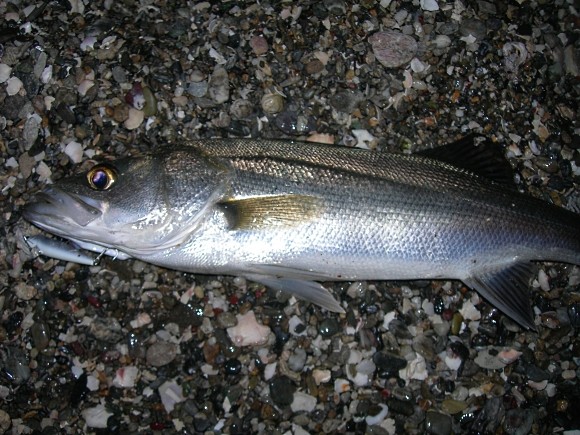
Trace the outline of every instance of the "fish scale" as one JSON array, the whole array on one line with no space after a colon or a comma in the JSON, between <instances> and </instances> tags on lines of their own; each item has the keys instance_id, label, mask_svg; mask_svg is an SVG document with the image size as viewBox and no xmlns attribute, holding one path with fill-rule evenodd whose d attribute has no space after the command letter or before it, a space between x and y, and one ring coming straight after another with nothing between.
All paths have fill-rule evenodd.
<instances>
[{"instance_id":1,"label":"fish scale","mask_svg":"<svg viewBox=\"0 0 580 435\"><path fill-rule=\"evenodd\" d=\"M528 286L534 270L532 262L546 260L580 264L580 228L578 215L516 191L513 187L486 178L494 175L493 164L486 160L478 161L478 152L488 150L492 143L476 146L471 138L421 155L404 155L292 141L239 139L235 140L199 140L168 146L152 154L110 162L107 173L116 174L110 188L99 190L86 185L87 174L61 181L24 209L24 216L41 228L84 245L106 248L165 267L196 273L240 275L276 289L289 291L334 311L342 311L342 305L317 281L356 280L459 279L477 291L525 327L533 328L534 318L529 305ZM459 163L453 164L452 154L459 155Z\"/></svg>"}]
</instances>

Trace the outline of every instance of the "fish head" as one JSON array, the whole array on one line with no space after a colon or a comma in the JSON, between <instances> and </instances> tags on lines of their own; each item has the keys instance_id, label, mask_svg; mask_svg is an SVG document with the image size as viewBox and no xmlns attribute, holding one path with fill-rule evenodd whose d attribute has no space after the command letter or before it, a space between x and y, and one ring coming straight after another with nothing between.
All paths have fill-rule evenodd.
<instances>
[{"instance_id":1,"label":"fish head","mask_svg":"<svg viewBox=\"0 0 580 435\"><path fill-rule=\"evenodd\" d=\"M23 216L38 227L61 237L117 250L135 257L144 257L181 244L194 232L204 213L221 190L225 177L219 175L225 170L218 164L187 150L172 150L174 151L121 159L111 162L98 164L82 174L61 180L37 194L33 202L27 204L23 210Z\"/></svg>"}]
</instances>

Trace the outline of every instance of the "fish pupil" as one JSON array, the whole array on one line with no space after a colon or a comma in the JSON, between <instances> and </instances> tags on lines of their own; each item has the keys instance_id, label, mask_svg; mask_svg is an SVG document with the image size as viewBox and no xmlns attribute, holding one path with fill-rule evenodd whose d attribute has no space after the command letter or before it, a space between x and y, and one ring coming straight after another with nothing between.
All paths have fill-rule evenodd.
<instances>
[{"instance_id":1,"label":"fish pupil","mask_svg":"<svg viewBox=\"0 0 580 435\"><path fill-rule=\"evenodd\" d=\"M100 171L96 171L93 175L92 180L93 184L96 188L103 189L106 187L108 181L107 179L108 177L105 171L101 170Z\"/></svg>"}]
</instances>

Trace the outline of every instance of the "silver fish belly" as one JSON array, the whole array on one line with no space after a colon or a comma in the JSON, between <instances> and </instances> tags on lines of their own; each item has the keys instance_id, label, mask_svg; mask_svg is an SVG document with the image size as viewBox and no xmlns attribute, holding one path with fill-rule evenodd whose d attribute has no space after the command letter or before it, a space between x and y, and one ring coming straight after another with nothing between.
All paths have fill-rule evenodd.
<instances>
[{"instance_id":1,"label":"silver fish belly","mask_svg":"<svg viewBox=\"0 0 580 435\"><path fill-rule=\"evenodd\" d=\"M546 260L580 264L580 219L573 213L519 193L478 173L476 168L464 169L439 158L383 153L317 144L269 140L202 140L171 147L151 155L96 166L86 174L60 182L24 209L24 216L36 225L62 237L101 246L162 266L195 273L240 275L274 288L289 291L334 311L342 311L341 305L316 281L356 280L458 279L474 289L522 325L532 329L534 319L529 305L528 284L533 272L533 262Z\"/></svg>"}]
</instances>

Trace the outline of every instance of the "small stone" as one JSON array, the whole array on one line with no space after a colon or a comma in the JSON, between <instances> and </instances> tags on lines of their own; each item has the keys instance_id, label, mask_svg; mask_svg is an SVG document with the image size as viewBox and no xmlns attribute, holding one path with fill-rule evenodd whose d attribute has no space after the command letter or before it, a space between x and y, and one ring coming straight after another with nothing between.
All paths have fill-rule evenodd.
<instances>
[{"instance_id":1,"label":"small stone","mask_svg":"<svg viewBox=\"0 0 580 435\"><path fill-rule=\"evenodd\" d=\"M490 370L498 370L503 368L507 365L499 359L497 353L490 354L489 349L484 349L479 352L474 361L479 367Z\"/></svg>"},{"instance_id":2,"label":"small stone","mask_svg":"<svg viewBox=\"0 0 580 435\"><path fill-rule=\"evenodd\" d=\"M425 427L428 433L439 435L447 435L451 434L452 424L451 419L448 415L442 414L438 412L433 411L429 411L426 415L425 423Z\"/></svg>"},{"instance_id":3,"label":"small stone","mask_svg":"<svg viewBox=\"0 0 580 435\"><path fill-rule=\"evenodd\" d=\"M317 402L316 398L303 392L298 392L294 393L292 402L290 406L293 412L312 412L316 406Z\"/></svg>"},{"instance_id":4,"label":"small stone","mask_svg":"<svg viewBox=\"0 0 580 435\"><path fill-rule=\"evenodd\" d=\"M388 68L396 68L407 64L415 55L418 49L418 44L414 38L399 32L391 31L378 32L370 36L368 40L377 59L382 65Z\"/></svg>"},{"instance_id":5,"label":"small stone","mask_svg":"<svg viewBox=\"0 0 580 435\"><path fill-rule=\"evenodd\" d=\"M16 286L14 290L16 297L21 300L27 301L32 299L36 297L37 291L35 287L26 284L23 282L19 282Z\"/></svg>"},{"instance_id":6,"label":"small stone","mask_svg":"<svg viewBox=\"0 0 580 435\"><path fill-rule=\"evenodd\" d=\"M143 111L131 107L128 112L128 116L124 123L124 127L129 130L133 130L137 128L141 125L143 121L145 116Z\"/></svg>"},{"instance_id":7,"label":"small stone","mask_svg":"<svg viewBox=\"0 0 580 435\"><path fill-rule=\"evenodd\" d=\"M260 56L268 52L269 46L267 41L264 37L260 35L255 35L257 36L253 36L250 40L250 46L254 52L257 56Z\"/></svg>"},{"instance_id":8,"label":"small stone","mask_svg":"<svg viewBox=\"0 0 580 435\"><path fill-rule=\"evenodd\" d=\"M70 158L73 163L77 164L82 162L83 150L83 145L75 141L71 141L65 146L64 153Z\"/></svg>"},{"instance_id":9,"label":"small stone","mask_svg":"<svg viewBox=\"0 0 580 435\"><path fill-rule=\"evenodd\" d=\"M439 10L439 6L437 0L421 0L420 3L421 9L422 9L426 11L437 11Z\"/></svg>"},{"instance_id":10,"label":"small stone","mask_svg":"<svg viewBox=\"0 0 580 435\"><path fill-rule=\"evenodd\" d=\"M305 70L307 74L312 75L317 74L324 70L324 64L318 59L314 59L310 61L305 65Z\"/></svg>"},{"instance_id":11,"label":"small stone","mask_svg":"<svg viewBox=\"0 0 580 435\"><path fill-rule=\"evenodd\" d=\"M104 405L100 404L94 407L84 409L81 414L84 419L87 426L92 428L105 429L107 428L107 421L113 414L107 411Z\"/></svg>"},{"instance_id":12,"label":"small stone","mask_svg":"<svg viewBox=\"0 0 580 435\"><path fill-rule=\"evenodd\" d=\"M322 369L314 369L312 373L313 378L316 384L317 385L321 385L320 384L329 382L331 379L331 374L330 370Z\"/></svg>"},{"instance_id":13,"label":"small stone","mask_svg":"<svg viewBox=\"0 0 580 435\"><path fill-rule=\"evenodd\" d=\"M487 33L487 29L485 23L479 20L473 19L464 19L461 23L459 30L461 35L465 37L470 35L476 39L480 41L484 39Z\"/></svg>"},{"instance_id":14,"label":"small stone","mask_svg":"<svg viewBox=\"0 0 580 435\"><path fill-rule=\"evenodd\" d=\"M333 317L327 318L322 321L319 326L318 330L321 336L325 338L329 338L338 333L340 329L338 321Z\"/></svg>"},{"instance_id":15,"label":"small stone","mask_svg":"<svg viewBox=\"0 0 580 435\"><path fill-rule=\"evenodd\" d=\"M268 93L263 96L261 100L261 106L264 113L269 114L275 114L281 112L284 108L284 99L282 95L275 93Z\"/></svg>"},{"instance_id":16,"label":"small stone","mask_svg":"<svg viewBox=\"0 0 580 435\"><path fill-rule=\"evenodd\" d=\"M296 348L294 352L290 356L288 360L288 367L293 371L298 372L302 372L303 369L306 362L307 356L306 351L302 348Z\"/></svg>"},{"instance_id":17,"label":"small stone","mask_svg":"<svg viewBox=\"0 0 580 435\"><path fill-rule=\"evenodd\" d=\"M8 96L12 96L18 94L22 88L23 87L23 83L22 82L19 78L14 76L14 77L9 78L6 83L7 83L6 88L6 92Z\"/></svg>"},{"instance_id":18,"label":"small stone","mask_svg":"<svg viewBox=\"0 0 580 435\"><path fill-rule=\"evenodd\" d=\"M294 399L295 386L294 386L289 378L285 376L278 376L271 380L269 384L270 390L270 395L272 399L277 406L283 407L291 405L293 403Z\"/></svg>"},{"instance_id":19,"label":"small stone","mask_svg":"<svg viewBox=\"0 0 580 435\"><path fill-rule=\"evenodd\" d=\"M242 363L237 359L233 358L226 361L224 365L225 370L226 374L231 375L235 375L240 373L242 368Z\"/></svg>"},{"instance_id":20,"label":"small stone","mask_svg":"<svg viewBox=\"0 0 580 435\"><path fill-rule=\"evenodd\" d=\"M134 366L128 366L126 367L119 368L116 372L115 378L113 380L113 386L120 388L132 388L135 386L135 382L139 373L139 369Z\"/></svg>"},{"instance_id":21,"label":"small stone","mask_svg":"<svg viewBox=\"0 0 580 435\"><path fill-rule=\"evenodd\" d=\"M12 69L10 66L3 63L0 63L0 84L7 82L10 77Z\"/></svg>"},{"instance_id":22,"label":"small stone","mask_svg":"<svg viewBox=\"0 0 580 435\"><path fill-rule=\"evenodd\" d=\"M5 411L1 409L0 410L0 433L6 433L7 431L10 427L12 423L10 415Z\"/></svg>"},{"instance_id":23,"label":"small stone","mask_svg":"<svg viewBox=\"0 0 580 435\"><path fill-rule=\"evenodd\" d=\"M236 326L231 327L227 329L228 334L233 343L237 346L247 346L262 345L266 343L271 329L257 322L254 312L251 310L242 315L238 314L236 317L238 322Z\"/></svg>"},{"instance_id":24,"label":"small stone","mask_svg":"<svg viewBox=\"0 0 580 435\"><path fill-rule=\"evenodd\" d=\"M37 321L32 325L30 329L32 338L34 345L34 347L40 351L46 349L50 341L50 337L48 325L42 321Z\"/></svg>"},{"instance_id":25,"label":"small stone","mask_svg":"<svg viewBox=\"0 0 580 435\"><path fill-rule=\"evenodd\" d=\"M154 343L147 349L146 356L147 363L155 367L160 367L168 364L172 362L175 358L177 354L177 345L167 342L159 341Z\"/></svg>"},{"instance_id":26,"label":"small stone","mask_svg":"<svg viewBox=\"0 0 580 435\"><path fill-rule=\"evenodd\" d=\"M519 408L507 410L505 417L503 421L503 428L507 434L514 435L524 435L530 433L534 419L532 411L530 410Z\"/></svg>"},{"instance_id":27,"label":"small stone","mask_svg":"<svg viewBox=\"0 0 580 435\"><path fill-rule=\"evenodd\" d=\"M177 403L183 402L186 399L183 395L182 387L172 380L164 382L158 389L159 394L163 405L167 413L171 413Z\"/></svg>"},{"instance_id":28,"label":"small stone","mask_svg":"<svg viewBox=\"0 0 580 435\"><path fill-rule=\"evenodd\" d=\"M467 403L463 401L460 401L451 399L447 399L442 402L442 407L441 409L445 412L452 415L460 413L462 411L467 408Z\"/></svg>"}]
</instances>

